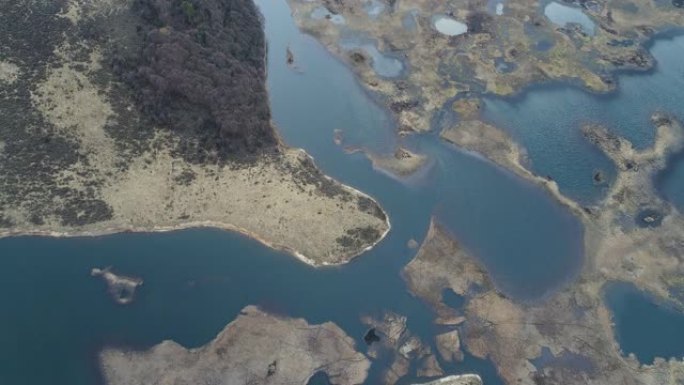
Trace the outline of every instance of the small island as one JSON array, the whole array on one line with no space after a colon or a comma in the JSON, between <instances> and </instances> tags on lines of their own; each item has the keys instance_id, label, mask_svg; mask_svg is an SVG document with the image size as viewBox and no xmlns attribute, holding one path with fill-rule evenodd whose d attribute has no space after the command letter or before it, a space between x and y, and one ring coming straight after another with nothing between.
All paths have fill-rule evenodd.
<instances>
[{"instance_id":1,"label":"small island","mask_svg":"<svg viewBox=\"0 0 684 385\"><path fill-rule=\"evenodd\" d=\"M130 304L135 298L136 289L143 284L143 280L140 278L114 274L110 266L104 269L96 268L91 269L91 276L96 277L101 277L107 285L108 292L115 302L122 305Z\"/></svg>"}]
</instances>

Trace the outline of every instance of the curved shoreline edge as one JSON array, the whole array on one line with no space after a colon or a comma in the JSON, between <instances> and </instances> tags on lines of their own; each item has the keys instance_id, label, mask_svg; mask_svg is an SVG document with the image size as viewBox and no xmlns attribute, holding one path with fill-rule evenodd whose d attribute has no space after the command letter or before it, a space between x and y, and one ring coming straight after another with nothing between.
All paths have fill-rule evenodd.
<instances>
[{"instance_id":1,"label":"curved shoreline edge","mask_svg":"<svg viewBox=\"0 0 684 385\"><path fill-rule=\"evenodd\" d=\"M96 237L111 235L121 233L159 233L201 228L209 228L233 232L252 239L271 249L289 254L304 263L315 268L329 266L340 266L350 262L366 252L371 250L385 238L391 229L391 222L388 214L374 197L339 181L327 174L323 174L324 178L339 185L349 192L368 199L374 202L382 212L385 218L386 229L373 243L360 250L356 250L348 254L342 256L340 263L318 262L293 247L273 242L254 232L227 222L213 221L192 221L175 225L163 226L118 226L94 230L57 231L53 230L10 230L0 231L0 239L11 237L31 236L61 238ZM297 149L313 162L314 158L303 149Z\"/></svg>"}]
</instances>

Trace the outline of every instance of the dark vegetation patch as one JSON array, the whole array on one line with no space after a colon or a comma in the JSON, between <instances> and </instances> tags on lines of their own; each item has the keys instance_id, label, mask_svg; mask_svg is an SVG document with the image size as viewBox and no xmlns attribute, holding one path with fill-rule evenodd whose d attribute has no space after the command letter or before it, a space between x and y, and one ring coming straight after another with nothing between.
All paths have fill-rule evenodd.
<instances>
[{"instance_id":1,"label":"dark vegetation patch","mask_svg":"<svg viewBox=\"0 0 684 385\"><path fill-rule=\"evenodd\" d=\"M356 51L352 51L349 55L349 56L353 63L358 64L362 64L366 62L367 58L360 52Z\"/></svg>"},{"instance_id":2,"label":"dark vegetation patch","mask_svg":"<svg viewBox=\"0 0 684 385\"><path fill-rule=\"evenodd\" d=\"M654 60L651 55L647 52L641 49L630 52L625 56L616 57L607 55L602 58L617 67L624 67L640 69L647 69L652 67L654 63Z\"/></svg>"},{"instance_id":3,"label":"dark vegetation patch","mask_svg":"<svg viewBox=\"0 0 684 385\"><path fill-rule=\"evenodd\" d=\"M341 13L344 6L344 1L342 0L323 0L323 2L325 6L329 11L331 13L336 15Z\"/></svg>"},{"instance_id":4,"label":"dark vegetation patch","mask_svg":"<svg viewBox=\"0 0 684 385\"><path fill-rule=\"evenodd\" d=\"M14 223L8 218L7 218L0 214L0 227L8 228L14 225Z\"/></svg>"},{"instance_id":5,"label":"dark vegetation patch","mask_svg":"<svg viewBox=\"0 0 684 385\"><path fill-rule=\"evenodd\" d=\"M372 345L375 342L379 342L381 338L377 335L376 330L375 328L370 328L366 333L363 338L365 343L368 345Z\"/></svg>"},{"instance_id":6,"label":"dark vegetation patch","mask_svg":"<svg viewBox=\"0 0 684 385\"><path fill-rule=\"evenodd\" d=\"M143 116L151 123L170 130L181 138L176 152L187 160L195 163L216 162L249 158L262 153L277 151L277 140L270 122L270 113L265 85L265 41L258 12L251 0L135 0L132 11L139 21L136 31L140 43L132 50L123 45L113 50L112 67L133 92Z\"/></svg>"},{"instance_id":7,"label":"dark vegetation patch","mask_svg":"<svg viewBox=\"0 0 684 385\"><path fill-rule=\"evenodd\" d=\"M196 174L190 169L184 169L182 172L174 177L174 180L177 184L185 186L189 186L195 179L196 178Z\"/></svg>"},{"instance_id":8,"label":"dark vegetation patch","mask_svg":"<svg viewBox=\"0 0 684 385\"><path fill-rule=\"evenodd\" d=\"M309 156L301 158L298 167L293 167L289 164L285 164L286 171L292 174L295 182L303 191L305 186L311 185L315 186L316 190L326 196L331 198L338 197L345 201L350 201L353 195L340 184L331 179L326 177L315 165Z\"/></svg>"},{"instance_id":9,"label":"dark vegetation patch","mask_svg":"<svg viewBox=\"0 0 684 385\"><path fill-rule=\"evenodd\" d=\"M0 137L5 145L0 156L0 212L13 208L29 212L27 220L36 225L42 224L47 216L56 216L66 223L74 222L87 223L111 217L111 209L103 202L93 203L99 180L93 179L87 188L80 190L59 186L56 180L58 173L80 161L84 165L82 177L88 177L90 172L87 160L80 150L76 139L64 137L32 106L31 93L39 82L45 80L47 72L51 67L62 65L54 53L55 48L61 44L65 36L72 36L77 32L69 21L56 15L67 6L63 0L47 1L30 0L14 1L0 1L0 58L15 63L22 69L17 81L10 85L0 85ZM8 220L1 220L0 227L10 227L17 224ZM80 207L82 202L89 202Z\"/></svg>"},{"instance_id":10,"label":"dark vegetation patch","mask_svg":"<svg viewBox=\"0 0 684 385\"><path fill-rule=\"evenodd\" d=\"M365 212L374 216L384 221L386 220L386 216L381 208L376 202L369 198L364 196L359 196L357 202L359 211Z\"/></svg>"},{"instance_id":11,"label":"dark vegetation patch","mask_svg":"<svg viewBox=\"0 0 684 385\"><path fill-rule=\"evenodd\" d=\"M345 235L337 238L336 242L344 248L347 249L358 249L364 246L372 244L380 238L380 231L371 226L367 226L347 230Z\"/></svg>"},{"instance_id":12,"label":"dark vegetation patch","mask_svg":"<svg viewBox=\"0 0 684 385\"><path fill-rule=\"evenodd\" d=\"M390 104L390 108L393 112L398 113L416 108L421 104L418 100L409 100L407 101L397 101L393 102Z\"/></svg>"},{"instance_id":13,"label":"dark vegetation patch","mask_svg":"<svg viewBox=\"0 0 684 385\"><path fill-rule=\"evenodd\" d=\"M468 33L476 34L480 34L485 33L492 34L492 29L493 17L487 13L483 12L472 12L467 17Z\"/></svg>"},{"instance_id":14,"label":"dark vegetation patch","mask_svg":"<svg viewBox=\"0 0 684 385\"><path fill-rule=\"evenodd\" d=\"M252 0L135 0L131 8L124 12L83 18L75 25L59 14L68 8L67 0L0 0L0 58L18 65L21 69L18 80L11 84L0 84L0 133L3 149L0 153L0 213L14 207L27 214L27 220L34 225L44 224L49 217L56 217L64 225L79 226L112 218L112 209L99 197L104 181L77 137L66 136L45 119L33 105L31 94L52 69L65 65L85 74L104 95L113 112L104 129L117 145L116 167L106 173L107 178L126 170L132 159L149 150L156 128L168 129L177 139L176 154L191 162L223 162L229 160L250 160L265 153L277 153L278 143L270 122L270 115L265 86L265 42L258 13ZM332 183L328 183L315 168L299 175L300 179L316 183L321 190L329 194L340 194ZM77 180L86 184L77 188L65 187L67 181L57 179L67 169L78 170ZM91 51L98 48L104 56L102 69L88 73ZM64 42L69 45L68 64L54 53ZM176 183L188 184L195 176L184 172L177 177ZM0 227L17 226L5 215L0 222ZM91 4L85 2L84 8L93 11Z\"/></svg>"}]
</instances>

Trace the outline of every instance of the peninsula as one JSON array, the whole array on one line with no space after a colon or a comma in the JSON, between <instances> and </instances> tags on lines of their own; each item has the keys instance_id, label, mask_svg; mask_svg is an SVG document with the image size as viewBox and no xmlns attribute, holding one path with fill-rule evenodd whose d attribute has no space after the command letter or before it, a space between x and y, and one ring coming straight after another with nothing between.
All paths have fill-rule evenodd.
<instances>
[{"instance_id":1,"label":"peninsula","mask_svg":"<svg viewBox=\"0 0 684 385\"><path fill-rule=\"evenodd\" d=\"M265 84L265 40L259 13L251 1L114 0L91 2L62 0L33 3L30 8L18 1L6 4L0 17L0 110L0 236L28 234L60 236L107 234L122 231L161 231L203 226L223 228L244 233L269 246L286 251L314 266L344 263L379 242L389 230L388 217L372 198L323 174L304 151L284 145L272 124Z\"/></svg>"}]
</instances>

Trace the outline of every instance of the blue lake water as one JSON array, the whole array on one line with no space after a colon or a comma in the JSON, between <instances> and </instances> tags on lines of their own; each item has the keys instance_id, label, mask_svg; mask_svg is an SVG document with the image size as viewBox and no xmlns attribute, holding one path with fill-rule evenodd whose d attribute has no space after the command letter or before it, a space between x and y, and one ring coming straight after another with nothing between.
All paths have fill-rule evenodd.
<instances>
[{"instance_id":1,"label":"blue lake water","mask_svg":"<svg viewBox=\"0 0 684 385\"><path fill-rule=\"evenodd\" d=\"M620 74L618 91L607 95L592 94L580 88L557 84L544 86L533 86L526 92L513 98L488 98L485 104L485 115L488 120L506 129L527 149L532 169L540 175L553 177L559 184L561 191L583 203L591 204L605 195L606 185L594 185L592 177L595 171L603 170L609 184L614 177L614 168L609 159L584 140L580 131L582 125L588 123L601 123L630 140L636 147L643 148L653 143L654 134L650 121L651 113L658 111L670 112L679 118L684 118L684 60L684 36L664 37L655 41L649 49L657 61L657 68L647 73Z\"/></svg>"},{"instance_id":2,"label":"blue lake water","mask_svg":"<svg viewBox=\"0 0 684 385\"><path fill-rule=\"evenodd\" d=\"M613 316L616 336L624 354L634 353L641 363L651 364L656 357L684 359L684 310L655 299L650 295L639 290L631 284L621 283L612 283L605 289L605 297Z\"/></svg>"},{"instance_id":3,"label":"blue lake water","mask_svg":"<svg viewBox=\"0 0 684 385\"><path fill-rule=\"evenodd\" d=\"M431 168L407 185L376 171L362 154L347 154L333 142L333 130L342 129L346 142L378 152L391 151L397 142L392 121L357 84L352 73L310 37L298 33L285 1L257 0L266 20L266 33L269 43L268 84L274 120L288 145L305 148L327 174L377 197L394 224L387 238L374 249L344 267L314 269L237 234L207 228L158 234L122 234L93 238L58 239L35 237L0 238L0 303L4 308L0 321L0 346L11 347L0 352L0 384L60 384L89 385L99 381L95 353L104 345L123 345L144 348L169 338L191 348L208 343L245 305L256 304L272 311L306 319L313 323L334 321L363 346L364 327L358 317L390 310L408 316L409 329L433 344L433 315L425 304L408 294L399 272L416 252L405 245L409 239L423 240L431 216L435 214L490 271L498 287L515 299L535 300L573 279L582 263L582 227L578 221L540 189L483 160L440 142L434 133L408 139L404 145L432 156ZM90 268L113 266L116 272L142 277L145 281L134 304L119 307L109 299L101 280L89 276ZM488 385L501 384L491 364L466 355L466 362L453 365L442 363L449 372L478 372ZM530 93L519 101L489 101L489 112L510 107L513 120L516 107L540 93L559 91L544 89ZM292 48L299 71L290 69L283 58L287 46ZM383 363L374 366L368 384L376 383ZM568 165L556 163L549 172L560 176ZM664 44L682 45L677 39Z\"/></svg>"}]
</instances>

